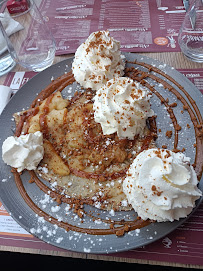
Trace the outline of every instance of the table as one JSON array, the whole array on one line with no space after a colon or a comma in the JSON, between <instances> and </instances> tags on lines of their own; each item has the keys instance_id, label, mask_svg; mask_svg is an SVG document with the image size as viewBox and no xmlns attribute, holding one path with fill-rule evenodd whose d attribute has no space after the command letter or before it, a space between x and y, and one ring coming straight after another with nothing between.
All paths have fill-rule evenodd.
<instances>
[{"instance_id":1,"label":"table","mask_svg":"<svg viewBox=\"0 0 203 271\"><path fill-rule=\"evenodd\" d=\"M35 266L33 259L41 260L42 257L37 258L27 254L28 253L33 255L48 255L57 256L61 257L56 259L63 259L67 264L71 262L83 264L85 259L104 260L105 265L99 262L101 267L105 266L112 267L107 261L125 262L130 263L134 263L151 264L142 266L143 270L162 270L155 266L158 265L169 265L169 263L161 261L149 261L131 258L122 258L117 255L110 256L106 255L97 255L77 253L68 251L55 251L38 249L28 248L20 248L9 246L4 246L0 245L0 255L1 259L5 256L11 257L9 252L15 253L11 258L15 260L18 258L23 259L23 256L18 253L20 252L33 262L33 266ZM181 53L176 51L177 52L151 53L138 53L158 60L169 65L174 67L176 69L203 69L203 64L194 63L186 59ZM72 54L56 56L54 60L54 64L59 62L74 55ZM166 1L160 1L150 0L150 7L153 9L156 1L158 6L165 5ZM201 268L201 266L187 265L180 264L170 263L171 266L176 266L195 268ZM48 6L43 9L52 11L49 6L52 0L47 0L43 2ZM13 70L14 72L21 71L27 71L18 65L17 65ZM160 17L160 21L156 21L155 26L159 24L163 27L163 17ZM4 76L0 77L0 84L4 83L6 76L5 74ZM95 7L90 6L89 9L85 9L85 12L90 12L90 9ZM73 261L65 261L64 257L71 259ZM177 5L181 4L182 1L176 0ZM91 2L95 2L95 5L99 3L99 1L88 1ZM144 12L147 12L146 6L143 7ZM95 13L95 9L94 8L94 13L95 17L99 17ZM123 17L123 10L119 16ZM143 25L150 24L143 21ZM119 266L118 264L114 266L122 267L123 265ZM41 2L41 0L36 0L36 2ZM164 267L165 270L168 270L169 268ZM123 24L122 19L120 24ZM61 0L60 3L65 2ZM58 268L60 266L54 265ZM60 32L59 38L61 39ZM66 1L67 3L72 1ZM108 15L112 17L112 14ZM53 1L56 3L58 1ZM46 259L48 257L43 257ZM65 30L63 27L63 31ZM170 25L171 27L171 20ZM138 1L135 2L138 3ZM179 18L180 21L180 15ZM53 262L53 260L50 261Z\"/></svg>"},{"instance_id":2,"label":"table","mask_svg":"<svg viewBox=\"0 0 203 271\"><path fill-rule=\"evenodd\" d=\"M58 251L49 251L36 249L20 248L4 246L0 246L0 251L4 251L19 252L35 254L50 255L66 257L85 259L103 260L108 261L114 261L118 262L122 261L130 263L138 263L156 265L156 264L161 265L168 265L168 263L166 262L147 261L138 259L120 258L115 254L115 256L101 255L96 255L77 253L68 251L64 252ZM200 69L203 68L203 64L194 63L188 60L180 53L176 52L172 53L141 53L144 55L153 58L170 65L177 69L196 68ZM69 55L56 56L54 62L55 63L59 62L72 56L73 54ZM200 266L177 264L169 264L173 266L190 267L200 268ZM12 70L16 72L19 71L24 71L26 70L18 65ZM0 84L4 83L6 76L6 74L0 78Z\"/></svg>"}]
</instances>

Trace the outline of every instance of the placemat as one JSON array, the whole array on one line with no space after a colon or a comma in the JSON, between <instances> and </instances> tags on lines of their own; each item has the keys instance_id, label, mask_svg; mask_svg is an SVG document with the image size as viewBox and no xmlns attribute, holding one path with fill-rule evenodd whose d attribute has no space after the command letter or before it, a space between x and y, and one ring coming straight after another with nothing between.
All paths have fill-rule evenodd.
<instances>
[{"instance_id":1,"label":"placemat","mask_svg":"<svg viewBox=\"0 0 203 271\"><path fill-rule=\"evenodd\" d=\"M52 32L55 39L57 48L56 55L74 53L80 44L86 40L90 33L100 30L109 30L112 36L121 42L121 50L129 52L179 52L180 50L178 43L178 34L185 15L185 11L182 0L141 0L137 1L123 0L90 0L73 2L68 0L42 0L39 8ZM23 54L24 48L21 49Z\"/></svg>"}]
</instances>

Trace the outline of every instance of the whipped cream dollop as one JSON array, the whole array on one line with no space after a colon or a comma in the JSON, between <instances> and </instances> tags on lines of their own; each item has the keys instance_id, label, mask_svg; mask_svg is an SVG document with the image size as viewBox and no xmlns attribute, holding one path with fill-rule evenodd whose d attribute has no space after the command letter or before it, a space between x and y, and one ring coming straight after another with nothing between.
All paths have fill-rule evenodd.
<instances>
[{"instance_id":1,"label":"whipped cream dollop","mask_svg":"<svg viewBox=\"0 0 203 271\"><path fill-rule=\"evenodd\" d=\"M2 148L2 158L5 163L17 169L18 172L20 172L24 170L24 169L33 170L37 167L39 163L42 159L44 154L43 140L43 136L41 132L37 130L37 132L24 135L20 135L19 137L11 136L6 139L3 143Z\"/></svg>"},{"instance_id":2,"label":"whipped cream dollop","mask_svg":"<svg viewBox=\"0 0 203 271\"><path fill-rule=\"evenodd\" d=\"M146 119L154 114L153 110L150 107L149 100L151 95L147 89L131 79L127 77L119 77L108 81L107 84L98 90L94 98L94 102L93 106L94 112L94 118L96 122L101 124L102 130L104 135L108 135L117 132L119 138L123 138L134 139L134 136L138 134L142 135L143 131L146 126Z\"/></svg>"},{"instance_id":3,"label":"whipped cream dollop","mask_svg":"<svg viewBox=\"0 0 203 271\"><path fill-rule=\"evenodd\" d=\"M135 158L128 171L125 179L123 183L123 190L127 197L128 201L143 220L150 219L160 222L178 220L187 216L192 210L195 205L195 201L203 194L197 187L198 180L195 172L193 168L190 164L190 158L186 157L183 153L175 153L171 151L163 149L150 149L142 152Z\"/></svg>"},{"instance_id":4,"label":"whipped cream dollop","mask_svg":"<svg viewBox=\"0 0 203 271\"><path fill-rule=\"evenodd\" d=\"M104 84L109 80L115 77L119 77L124 74L123 69L124 71L125 64L121 55L120 50L120 42L116 40L110 36L109 31L99 31L97 32L93 32L84 43L81 44L76 51L74 60L72 66L72 71L74 75L75 79L79 84L85 88L90 88L94 90L98 90Z\"/></svg>"}]
</instances>

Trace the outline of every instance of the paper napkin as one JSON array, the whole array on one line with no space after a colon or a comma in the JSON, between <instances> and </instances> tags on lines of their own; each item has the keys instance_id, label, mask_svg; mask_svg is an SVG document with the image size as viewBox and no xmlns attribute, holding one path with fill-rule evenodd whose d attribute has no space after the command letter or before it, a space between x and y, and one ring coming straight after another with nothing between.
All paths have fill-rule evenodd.
<instances>
[{"instance_id":1,"label":"paper napkin","mask_svg":"<svg viewBox=\"0 0 203 271\"><path fill-rule=\"evenodd\" d=\"M13 34L18 31L22 30L24 27L19 23L13 19L11 17L8 13L0 13L0 20L8 36L9 36ZM3 36L1 29L0 31L0 55L6 51L7 49L7 45L4 37Z\"/></svg>"},{"instance_id":2,"label":"paper napkin","mask_svg":"<svg viewBox=\"0 0 203 271\"><path fill-rule=\"evenodd\" d=\"M4 108L10 99L12 93L12 89L9 87L2 85L0 85L0 114L1 114Z\"/></svg>"}]
</instances>

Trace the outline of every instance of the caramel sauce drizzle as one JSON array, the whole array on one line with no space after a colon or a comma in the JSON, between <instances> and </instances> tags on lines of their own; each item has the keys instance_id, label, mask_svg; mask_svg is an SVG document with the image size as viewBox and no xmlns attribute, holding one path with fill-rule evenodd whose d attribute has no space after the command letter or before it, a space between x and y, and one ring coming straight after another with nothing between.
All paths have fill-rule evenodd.
<instances>
[{"instance_id":1,"label":"caramel sauce drizzle","mask_svg":"<svg viewBox=\"0 0 203 271\"><path fill-rule=\"evenodd\" d=\"M18 189L22 197L25 201L28 206L37 214L42 217L47 221L57 225L58 226L65 229L67 231L71 230L72 231L73 231L95 235L103 235L116 234L118 235L125 232L146 226L150 224L150 220L144 221L140 219L136 219L135 221L130 221L126 223L123 223L124 225L116 227L112 227L108 229L94 229L79 227L66 222L60 221L52 216L51 216L39 208L32 200L27 193L23 185L20 175L17 171L17 170L13 168L12 171L14 175L15 181ZM38 178L33 171L30 171L31 176L32 180L33 181L38 184L39 188L45 193L47 193L50 189L43 184ZM54 198L57 197L57 193L53 191L51 191L50 196ZM63 196L60 198L65 202L67 203L69 201ZM121 224L120 220L119 222L114 221L115 224Z\"/></svg>"},{"instance_id":2,"label":"caramel sauce drizzle","mask_svg":"<svg viewBox=\"0 0 203 271\"><path fill-rule=\"evenodd\" d=\"M40 101L42 101L48 97L56 90L61 92L64 88L70 84L72 84L75 80L73 75L72 72L67 73L57 78L50 84L44 89L39 93L32 103L30 107L33 108L39 105L40 103Z\"/></svg>"},{"instance_id":3,"label":"caramel sauce drizzle","mask_svg":"<svg viewBox=\"0 0 203 271\"><path fill-rule=\"evenodd\" d=\"M196 153L194 167L199 180L200 180L202 175L203 169L203 150L202 152L203 144L203 120L200 112L198 107L197 107L196 103L183 87L171 77L160 70L158 68L154 67L146 63L135 61L131 62L131 61L127 62L131 64L136 64L144 67L148 69L147 73L143 71L134 68L134 67L130 68L126 75L131 72L134 72L137 80L142 84L149 88L161 101L167 108L167 110L173 123L174 128L175 132L174 149L177 149L178 143L178 134L179 130L177 128L177 121L172 109L168 104L164 98L151 86L147 83L144 79L148 77L159 83L160 83L177 97L177 99L181 101L185 110L187 110L189 114L194 127L196 140ZM185 95L191 104L191 107L183 96L174 88L170 84L166 82L162 79L150 73L152 71L153 71L161 75L170 81L180 89Z\"/></svg>"},{"instance_id":4,"label":"caramel sauce drizzle","mask_svg":"<svg viewBox=\"0 0 203 271\"><path fill-rule=\"evenodd\" d=\"M87 172L83 170L80 170L76 168L73 168L69 166L70 171L76 176L89 179L98 180L102 181L102 179L106 180L108 179L112 179L112 180L120 178L125 176L128 169L128 166L124 169L117 172L111 173L97 173ZM151 135L146 136L142 143L141 149L139 152L139 153L148 148L150 144L155 137L153 133L149 134ZM151 129L149 130L152 130L151 126L150 127Z\"/></svg>"},{"instance_id":5,"label":"caramel sauce drizzle","mask_svg":"<svg viewBox=\"0 0 203 271\"><path fill-rule=\"evenodd\" d=\"M203 128L202 127L202 118L198 108L195 102L181 85L172 78L155 67L142 62L135 61L127 63L140 65L148 69L148 73L142 71L137 69L131 68L126 68L126 75L139 82L149 88L160 100L165 105L172 120L175 132L174 148L177 148L178 144L178 137L177 120L172 109L164 98L150 85L144 80L148 77L162 84L167 89L176 95L177 99L179 99L187 109L193 123L195 131L197 147L196 146L195 169L199 179L201 178L203 164L202 141ZM28 195L23 185L20 174L14 169L12 169L17 187L21 195L29 207L37 214L44 217L45 220L61 227L68 231L70 230L90 234L98 235L117 234L118 236L122 235L126 232L137 228L141 228L148 225L152 222L150 220L144 221L140 219L136 219L133 221L114 221L114 225L120 225L117 227L111 227L108 229L93 229L78 227L63 221L59 221L42 210L36 205ZM31 117L38 113L36 106L40 105L38 100L42 101L51 95L55 90L61 91L68 85L73 83L75 81L71 72L70 72L61 76L55 80L43 90L41 92L32 103L30 109L26 114L22 114L19 122L16 128L15 136L20 136L24 123ZM39 180L34 171L29 171L32 180L44 193L48 193L53 199L67 203L74 203L71 199L65 197L57 192L52 190ZM191 104L192 108L181 94L168 83L152 74L150 74L150 71L154 71L169 80L179 88L185 95ZM46 125L46 118L47 110L45 105L43 114L40 117L40 124L43 128L43 132L45 137L47 132L45 125ZM143 151L153 138L148 136L142 147L141 151ZM84 174L73 171L73 174ZM84 200L81 204L89 203ZM119 176L115 176L116 179Z\"/></svg>"}]
</instances>

